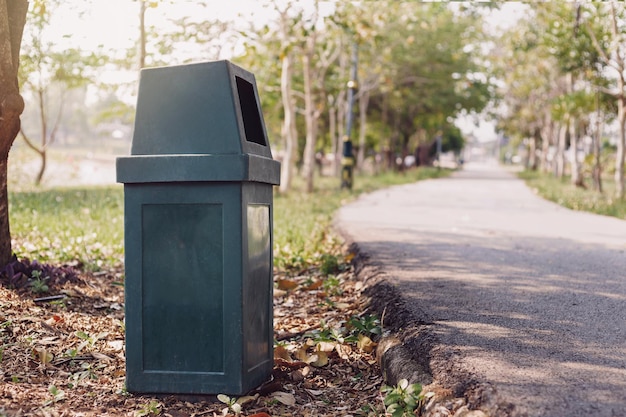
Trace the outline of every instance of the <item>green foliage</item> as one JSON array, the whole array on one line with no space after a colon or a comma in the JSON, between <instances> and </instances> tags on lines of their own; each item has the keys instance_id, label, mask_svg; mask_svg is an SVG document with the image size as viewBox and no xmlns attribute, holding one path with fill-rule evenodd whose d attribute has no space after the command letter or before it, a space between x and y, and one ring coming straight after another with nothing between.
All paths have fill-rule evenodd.
<instances>
[{"instance_id":1,"label":"green foliage","mask_svg":"<svg viewBox=\"0 0 626 417\"><path fill-rule=\"evenodd\" d=\"M368 314L360 317L356 316L351 317L347 325L351 330L351 334L357 336L360 334L367 336L380 336L382 333L382 329L380 319L375 315Z\"/></svg>"},{"instance_id":2,"label":"green foliage","mask_svg":"<svg viewBox=\"0 0 626 417\"><path fill-rule=\"evenodd\" d=\"M384 395L384 399L383 401L387 412L393 417L410 417L415 415L414 411L422 404L424 397L422 394L422 388L420 384L411 384L405 379L401 379L395 387L388 386L384 386L380 389Z\"/></svg>"},{"instance_id":3,"label":"green foliage","mask_svg":"<svg viewBox=\"0 0 626 417\"><path fill-rule=\"evenodd\" d=\"M50 290L46 283L47 277L41 278L42 272L38 270L33 270L31 274L31 279L30 283L31 291L36 294L41 293L46 293Z\"/></svg>"},{"instance_id":4,"label":"green foliage","mask_svg":"<svg viewBox=\"0 0 626 417\"><path fill-rule=\"evenodd\" d=\"M321 264L320 265L320 272L324 275L328 275L339 272L340 268L339 260L336 255L326 253L321 255L320 260Z\"/></svg>"},{"instance_id":5,"label":"green foliage","mask_svg":"<svg viewBox=\"0 0 626 417\"><path fill-rule=\"evenodd\" d=\"M44 407L52 404L58 402L63 401L65 398L65 392L59 389L54 385L50 385L48 389L48 391L52 397L52 398L48 400L44 403Z\"/></svg>"},{"instance_id":6,"label":"green foliage","mask_svg":"<svg viewBox=\"0 0 626 417\"><path fill-rule=\"evenodd\" d=\"M156 400L152 400L147 403L141 406L141 408L134 413L134 417L138 417L155 416L161 413L162 404Z\"/></svg>"},{"instance_id":7,"label":"green foliage","mask_svg":"<svg viewBox=\"0 0 626 417\"><path fill-rule=\"evenodd\" d=\"M305 334L304 337L312 339L315 343L324 342L336 342L343 343L349 341L357 341L355 340L346 340L347 333L347 329L342 326L329 326L326 322L322 321L319 328L313 330Z\"/></svg>"},{"instance_id":8,"label":"green foliage","mask_svg":"<svg viewBox=\"0 0 626 417\"><path fill-rule=\"evenodd\" d=\"M335 275L330 275L325 278L323 283L323 287L325 291L328 295L341 295L342 291L341 285L341 281Z\"/></svg>"}]
</instances>

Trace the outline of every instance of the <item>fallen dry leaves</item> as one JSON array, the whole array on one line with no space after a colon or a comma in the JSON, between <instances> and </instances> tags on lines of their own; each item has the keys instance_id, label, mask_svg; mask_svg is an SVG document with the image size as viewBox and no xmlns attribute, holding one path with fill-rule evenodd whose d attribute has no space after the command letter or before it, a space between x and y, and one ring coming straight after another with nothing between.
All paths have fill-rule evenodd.
<instances>
[{"instance_id":1,"label":"fallen dry leaves","mask_svg":"<svg viewBox=\"0 0 626 417\"><path fill-rule=\"evenodd\" d=\"M100 273L80 273L78 281L51 287L46 294L32 294L28 289L14 290L0 286L0 416L220 416L225 408L230 413L241 410L241 416L365 416L376 409L378 414L382 408L380 393L382 379L373 354L376 342L362 334L356 342L344 340L342 331L351 317L361 314L365 308L365 302L361 295L363 287L350 268L329 278L312 269L299 276L285 276L276 271L276 287L274 296L275 361L272 380L240 401L240 406L228 408L225 396L140 396L127 393L124 387L125 380L123 287L117 285L123 276L120 268ZM233 404L239 399L229 399Z\"/></svg>"}]
</instances>

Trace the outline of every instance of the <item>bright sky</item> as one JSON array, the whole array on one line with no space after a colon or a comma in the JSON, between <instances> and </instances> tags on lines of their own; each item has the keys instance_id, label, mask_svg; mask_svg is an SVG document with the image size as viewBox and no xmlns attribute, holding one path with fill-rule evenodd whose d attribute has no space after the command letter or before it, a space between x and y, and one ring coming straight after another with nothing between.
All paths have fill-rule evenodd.
<instances>
[{"instance_id":1,"label":"bright sky","mask_svg":"<svg viewBox=\"0 0 626 417\"><path fill-rule=\"evenodd\" d=\"M71 35L67 42L89 50L102 45L107 49L124 49L132 46L139 35L139 14L140 6L137 0L92 0L88 2L81 0L65 0L57 14L57 21L53 21L51 26L55 32L55 37ZM146 26L154 26L158 28L172 27L170 21L190 16L199 21L206 20L214 20L265 23L275 14L271 7L264 6L265 0L209 0L206 8L193 0L160 1L158 6L147 10L145 17ZM320 6L320 14L327 14L334 8L333 1L321 1ZM305 8L311 5L310 1L303 0L299 2ZM80 17L77 11L87 9L87 13Z\"/></svg>"}]
</instances>

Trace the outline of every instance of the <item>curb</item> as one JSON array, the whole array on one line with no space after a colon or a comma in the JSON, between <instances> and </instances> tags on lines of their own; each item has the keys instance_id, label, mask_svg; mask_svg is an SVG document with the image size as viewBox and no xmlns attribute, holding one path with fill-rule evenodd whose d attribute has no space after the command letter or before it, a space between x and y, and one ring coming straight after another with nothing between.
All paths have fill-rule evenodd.
<instances>
[{"instance_id":1,"label":"curb","mask_svg":"<svg viewBox=\"0 0 626 417\"><path fill-rule=\"evenodd\" d=\"M441 345L434 331L435 324L428 314L415 305L410 305L394 285L382 266L371 260L348 235L343 229L335 224L335 228L349 245L349 252L355 254L352 261L357 279L363 283L365 288L364 293L368 300L366 310L380 316L383 336L378 345L376 355L385 384L394 386L402 379L421 384L424 392L431 392L435 395L430 399L420 415L426 417L526 417L526 412L516 405L501 399L495 387L488 383L480 381L463 367L459 358L460 354L451 347Z\"/></svg>"}]
</instances>

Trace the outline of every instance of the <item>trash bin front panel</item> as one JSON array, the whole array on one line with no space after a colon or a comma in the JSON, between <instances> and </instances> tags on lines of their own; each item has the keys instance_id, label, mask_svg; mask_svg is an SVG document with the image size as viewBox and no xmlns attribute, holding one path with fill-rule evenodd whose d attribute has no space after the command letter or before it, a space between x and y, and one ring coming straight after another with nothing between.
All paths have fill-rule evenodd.
<instances>
[{"instance_id":1,"label":"trash bin front panel","mask_svg":"<svg viewBox=\"0 0 626 417\"><path fill-rule=\"evenodd\" d=\"M224 339L223 316L223 209L221 204L145 204L142 208L142 246L143 250L142 277L142 308L143 364L144 370L203 372L224 372L224 359L223 344L215 342Z\"/></svg>"},{"instance_id":2,"label":"trash bin front panel","mask_svg":"<svg viewBox=\"0 0 626 417\"><path fill-rule=\"evenodd\" d=\"M187 393L192 394L241 393L242 345L242 281L242 243L241 183L154 183L154 184L125 184L126 318L127 389L131 392Z\"/></svg>"}]
</instances>

